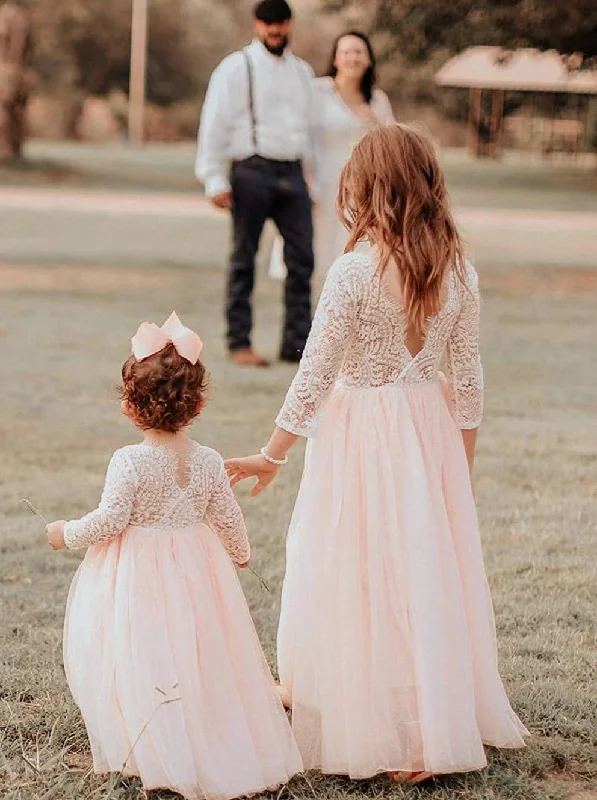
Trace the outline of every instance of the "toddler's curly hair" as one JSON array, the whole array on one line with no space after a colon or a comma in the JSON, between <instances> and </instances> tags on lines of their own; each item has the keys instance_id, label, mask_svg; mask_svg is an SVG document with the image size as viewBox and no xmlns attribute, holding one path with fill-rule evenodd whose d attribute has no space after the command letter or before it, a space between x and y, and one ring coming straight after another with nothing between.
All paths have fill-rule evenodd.
<instances>
[{"instance_id":1,"label":"toddler's curly hair","mask_svg":"<svg viewBox=\"0 0 597 800\"><path fill-rule=\"evenodd\" d=\"M142 430L155 429L175 433L187 426L201 412L208 386L208 376L204 366L200 360L194 365L179 355L173 344L169 342L164 349L139 362L134 356L130 356L122 366L122 385L119 390L121 399L127 404L129 415L134 423Z\"/></svg>"}]
</instances>

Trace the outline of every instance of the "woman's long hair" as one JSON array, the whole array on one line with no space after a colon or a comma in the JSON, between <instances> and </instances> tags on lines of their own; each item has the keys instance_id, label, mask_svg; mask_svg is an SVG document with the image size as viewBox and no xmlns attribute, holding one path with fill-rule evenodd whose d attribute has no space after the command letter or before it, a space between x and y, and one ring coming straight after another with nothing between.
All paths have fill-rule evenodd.
<instances>
[{"instance_id":1,"label":"woman's long hair","mask_svg":"<svg viewBox=\"0 0 597 800\"><path fill-rule=\"evenodd\" d=\"M362 78L360 88L367 104L371 103L376 80L376 61L374 51L371 43L369 39L364 33L357 31L349 31L338 36L334 43L327 73L329 77L336 78L338 71L334 63L336 58L337 51L339 43L342 39L348 36L353 36L363 41L367 47L371 64L367 69Z\"/></svg>"},{"instance_id":2,"label":"woman's long hair","mask_svg":"<svg viewBox=\"0 0 597 800\"><path fill-rule=\"evenodd\" d=\"M367 240L378 249L380 256L380 269L384 270L393 259L401 274L403 303L409 323L418 334L424 333L426 318L440 311L445 277L453 268L461 281L465 283L465 266L462 242L452 215L444 175L437 159L434 146L429 137L415 125L396 124L377 128L366 134L357 144L342 171L337 199L338 216L349 232L345 253L353 250L357 243Z\"/></svg>"}]
</instances>

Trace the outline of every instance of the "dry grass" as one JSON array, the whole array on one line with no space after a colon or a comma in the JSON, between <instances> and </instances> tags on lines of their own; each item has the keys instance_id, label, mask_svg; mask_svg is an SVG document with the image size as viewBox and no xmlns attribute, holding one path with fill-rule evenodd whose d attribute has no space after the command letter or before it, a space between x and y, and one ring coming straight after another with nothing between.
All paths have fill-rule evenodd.
<instances>
[{"instance_id":1,"label":"dry grass","mask_svg":"<svg viewBox=\"0 0 597 800\"><path fill-rule=\"evenodd\" d=\"M107 267L82 269L71 266L55 266L43 268L0 264L0 292L21 292L26 291L62 293L76 291L99 293L103 292L110 293L120 289L136 289L141 291L161 285L164 281L163 277L157 274L148 275L146 271L130 269L125 271Z\"/></svg>"},{"instance_id":2,"label":"dry grass","mask_svg":"<svg viewBox=\"0 0 597 800\"><path fill-rule=\"evenodd\" d=\"M80 557L77 553L54 554L47 549L40 525L16 503L28 495L49 518L77 515L96 504L110 452L137 435L119 415L114 387L133 327L144 317L161 321L174 307L200 331L206 343L205 358L213 373L213 398L195 432L197 437L228 455L252 451L263 442L293 371L280 365L266 372L239 371L226 362L221 341L223 274L219 271L145 270L92 271L85 277L41 267L16 276L7 268L11 291L0 293L0 340L4 362L0 412L2 459L0 465L0 796L5 800L135 799L145 797L137 782L92 776L85 729L66 687L61 658L61 627L67 588ZM494 596L503 675L514 706L534 734L527 751L492 753L490 768L482 773L442 780L427 788L403 790L382 778L364 783L312 775L293 781L280 798L415 798L489 800L587 800L597 797L597 640L595 522L597 518L594 349L597 338L595 273L588 271L517 271L485 268L484 341L488 401L478 460L478 497L488 572ZM251 574L242 578L268 658L274 664L274 640L283 567L284 537L301 469L299 452L276 485L257 502L240 492L254 544L254 563L275 591L264 594ZM261 280L258 305L259 345L272 355L277 349L280 286Z\"/></svg>"}]
</instances>

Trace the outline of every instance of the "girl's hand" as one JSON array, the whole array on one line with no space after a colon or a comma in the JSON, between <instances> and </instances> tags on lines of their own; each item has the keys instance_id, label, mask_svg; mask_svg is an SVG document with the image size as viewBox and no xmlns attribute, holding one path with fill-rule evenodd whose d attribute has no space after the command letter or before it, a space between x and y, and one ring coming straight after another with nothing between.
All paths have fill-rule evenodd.
<instances>
[{"instance_id":1,"label":"girl's hand","mask_svg":"<svg viewBox=\"0 0 597 800\"><path fill-rule=\"evenodd\" d=\"M46 528L46 533L48 541L53 550L58 550L65 549L66 545L64 539L64 532L65 520L60 520L49 524Z\"/></svg>"},{"instance_id":2,"label":"girl's hand","mask_svg":"<svg viewBox=\"0 0 597 800\"><path fill-rule=\"evenodd\" d=\"M225 460L225 466L232 487L241 481L254 476L258 479L250 494L254 497L258 495L272 482L279 472L280 467L269 462L260 454L243 458L236 458Z\"/></svg>"}]
</instances>

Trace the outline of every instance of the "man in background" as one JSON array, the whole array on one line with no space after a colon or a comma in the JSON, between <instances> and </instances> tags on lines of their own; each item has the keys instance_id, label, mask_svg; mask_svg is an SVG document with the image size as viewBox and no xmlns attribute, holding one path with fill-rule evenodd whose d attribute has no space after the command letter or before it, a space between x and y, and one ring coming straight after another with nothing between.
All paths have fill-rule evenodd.
<instances>
[{"instance_id":1,"label":"man in background","mask_svg":"<svg viewBox=\"0 0 597 800\"><path fill-rule=\"evenodd\" d=\"M255 279L255 258L265 222L269 217L274 221L284 241L284 260L287 267L284 326L279 359L289 362L299 362L310 329L311 319L311 280L314 264L311 201L305 178L305 169L314 175L314 112L312 90L313 69L290 51L292 12L286 0L261 0L254 9L254 27L256 36L251 45L224 58L211 77L200 120L196 173L213 205L231 212L233 224L233 242L229 268L227 298L227 343L233 361L240 365L267 366L268 362L252 349L252 295Z\"/></svg>"}]
</instances>

